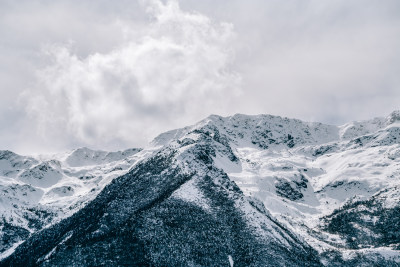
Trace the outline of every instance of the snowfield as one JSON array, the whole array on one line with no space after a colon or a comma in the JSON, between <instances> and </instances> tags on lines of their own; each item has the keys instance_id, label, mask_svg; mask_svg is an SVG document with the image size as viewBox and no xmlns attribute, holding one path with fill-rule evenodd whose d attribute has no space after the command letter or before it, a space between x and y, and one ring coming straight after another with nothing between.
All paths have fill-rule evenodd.
<instances>
[{"instance_id":1,"label":"snowfield","mask_svg":"<svg viewBox=\"0 0 400 267\"><path fill-rule=\"evenodd\" d=\"M273 240L283 246L305 249L308 244L318 252L322 265L349 264L400 264L400 223L400 111L395 111L386 117L348 123L341 126L326 125L268 115L249 116L239 114L229 117L213 115L194 125L160 134L146 149L130 149L118 152L93 151L87 148L81 148L62 154L42 156L21 156L9 151L0 151L0 257L10 256L15 248L34 233L54 225L82 209L99 195L102 190L113 181L160 153L167 155L173 150L174 164L164 171L166 175L177 168L185 175L192 178L184 182L169 195L168 201L182 201L196 206L210 216L215 213L215 195L210 195L204 179L214 172L213 184L225 189L225 197L232 199L236 210L245 218L247 227L258 232L259 240ZM225 256L227 266L233 266L236 260L232 253ZM53 251L40 260L46 260L52 255Z\"/></svg>"}]
</instances>

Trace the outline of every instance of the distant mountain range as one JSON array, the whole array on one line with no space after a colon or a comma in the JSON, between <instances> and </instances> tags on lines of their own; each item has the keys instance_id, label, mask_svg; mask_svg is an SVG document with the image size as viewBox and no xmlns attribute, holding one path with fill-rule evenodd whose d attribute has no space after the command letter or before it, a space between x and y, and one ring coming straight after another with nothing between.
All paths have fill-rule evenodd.
<instances>
[{"instance_id":1,"label":"distant mountain range","mask_svg":"<svg viewBox=\"0 0 400 267\"><path fill-rule=\"evenodd\" d=\"M238 114L230 117L210 116L194 125L160 134L147 148L112 152L99 151L83 148L60 154L34 157L18 155L10 151L0 151L0 266L400 266L400 111L395 111L386 117L334 126L268 115L251 116Z\"/></svg>"}]
</instances>

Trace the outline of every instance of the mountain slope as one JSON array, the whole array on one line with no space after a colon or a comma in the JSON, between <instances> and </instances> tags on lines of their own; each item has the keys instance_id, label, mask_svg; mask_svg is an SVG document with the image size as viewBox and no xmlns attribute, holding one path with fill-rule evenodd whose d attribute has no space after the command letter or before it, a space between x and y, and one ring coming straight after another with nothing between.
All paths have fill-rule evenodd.
<instances>
[{"instance_id":1,"label":"mountain slope","mask_svg":"<svg viewBox=\"0 0 400 267\"><path fill-rule=\"evenodd\" d=\"M38 264L43 266L64 265L127 265L131 264L145 266L191 266L228 265L231 260L239 266L275 266L279 264L293 264L300 267L306 261L312 266L320 266L315 251L271 218L260 202L252 205L224 172L214 166L211 154L215 146L219 147L221 144L203 134L195 145L179 142L170 144L139 164L127 174L114 180L90 203L72 216L49 228L37 233L17 248L14 254L1 263L5 265L31 265ZM198 190L206 206L199 206L197 202L186 201L178 194L188 182L192 190ZM256 221L256 225L251 225L251 221Z\"/></svg>"},{"instance_id":2,"label":"mountain slope","mask_svg":"<svg viewBox=\"0 0 400 267\"><path fill-rule=\"evenodd\" d=\"M72 211L57 219L52 219L33 230L8 221L3 222L2 235L18 236L13 245L23 242L11 256L2 261L2 265L38 265L43 266L66 265L89 266L95 265L192 266L307 266L398 266L400 262L399 214L400 162L400 112L396 111L386 117L334 126L267 115L250 116L238 114L230 117L211 116L195 125L167 132L155 138L151 146L141 151L129 151L115 154L81 149L53 158L26 158L19 160L20 169L3 171L2 183L28 185L44 193L31 192L31 200L46 195L47 201L39 200L39 205L45 204L48 212L50 207L70 206ZM82 195L71 193L59 183L65 183L65 174L87 182L85 192L92 192L82 199ZM9 201L9 206L23 198L23 192ZM40 169L51 170L51 175L40 175ZM14 163L19 156L7 152ZM101 186L97 185L90 180L101 181Z\"/></svg>"},{"instance_id":3,"label":"mountain slope","mask_svg":"<svg viewBox=\"0 0 400 267\"><path fill-rule=\"evenodd\" d=\"M141 158L145 157L145 153L139 153L140 149L132 149L120 152L112 152L94 151L86 148L82 148L64 154L41 157L31 157L21 156L9 151L0 151L0 253L1 257L10 253L15 245L24 240L33 233L64 218L69 216L78 210L97 195L111 180L127 172L132 165Z\"/></svg>"},{"instance_id":4,"label":"mountain slope","mask_svg":"<svg viewBox=\"0 0 400 267\"><path fill-rule=\"evenodd\" d=\"M399 206L396 195L400 175L399 142L400 111L395 111L387 117L349 123L339 127L313 123L306 123L296 120L265 115L254 116L238 115L225 118L217 116L211 116L196 125L162 134L154 140L156 144L164 144L176 138L185 139L200 131L221 140L229 145L238 161L236 165L228 163L217 153L215 160L217 165L224 170L246 195L260 200L271 213L288 228L299 235L321 253L323 261L329 265L341 265L358 263L396 265L400 260L400 254L398 250L398 235L396 230L390 230L390 226L398 225Z\"/></svg>"}]
</instances>

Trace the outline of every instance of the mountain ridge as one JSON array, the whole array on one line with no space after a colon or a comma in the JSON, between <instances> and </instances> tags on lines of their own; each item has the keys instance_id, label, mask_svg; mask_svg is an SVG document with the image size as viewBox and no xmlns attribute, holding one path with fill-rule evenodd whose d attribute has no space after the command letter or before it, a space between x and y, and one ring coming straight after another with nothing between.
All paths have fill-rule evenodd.
<instances>
[{"instance_id":1,"label":"mountain ridge","mask_svg":"<svg viewBox=\"0 0 400 267\"><path fill-rule=\"evenodd\" d=\"M127 150L118 154L81 148L62 158L59 168L56 161L47 160L48 166L33 158L22 158L17 165L28 168L44 166L58 170L64 175L86 181L104 181L85 200L76 205L72 212L57 220L51 220L43 224L54 228L61 227L65 221L79 221L74 214L90 209L90 203L95 203L109 186L138 169L141 163L154 159L160 151L168 151L178 165L171 164L165 167L164 173L176 173L177 177L195 172L195 176L172 187L175 174L165 181L162 172L155 176L165 182L165 192L160 194L166 196L154 205L143 207L140 212L133 212L136 221L141 222L137 229L124 226L124 233L136 233L132 242L142 246L140 262L157 265L157 259L164 263L209 264L212 257L204 253L195 242L186 244L193 250L203 253L204 257L175 255L173 250L167 253L158 246L164 241L179 251L186 245L183 239L165 241L148 239L148 225L152 225L163 233L174 232L169 224L152 224L153 220L166 222L159 214L171 214L187 227L187 236L196 236L193 227L179 219L187 216L179 210L198 210L197 220L204 221L210 212L218 219L211 219L226 232L226 236L238 235L235 225L225 220L223 210L234 218L253 242L245 242L246 248L227 250L215 259L219 266L230 262L269 265L285 265L285 256L294 266L308 261L316 266L323 265L329 266L363 264L383 264L396 266L400 259L399 247L400 239L395 232L389 230L389 225L398 224L398 178L400 174L400 111L394 111L387 117L349 123L339 126L303 122L296 119L267 115L254 116L239 114L227 117L212 115L194 125L160 134L148 148ZM36 253L43 256L33 264L48 266L69 259L62 256L73 252L63 246L73 239L82 240L67 246L85 245L82 238L67 230L53 242L54 255L45 256L51 251ZM23 247L29 247L29 240L42 237L48 230L38 227L29 233L25 232L10 245L18 244L30 236L5 262L12 262L23 258ZM12 182L15 177L21 183L19 172L2 169L2 185ZM54 185L44 184L49 186L55 200L60 193L70 197L77 197L76 192L68 193L68 187L57 186L60 191L54 192ZM220 244L230 244L235 248L237 240L218 236ZM271 261L248 255L249 251L257 251L269 256ZM119 197L116 206L133 205L127 200ZM123 263L108 253L108 258L99 258L119 264ZM297 262L286 254L285 249L303 259ZM273 253L267 252L271 243L281 252ZM134 199L144 194L136 190L130 193ZM119 243L116 248L121 246L121 236L110 231ZM70 162L66 159L73 154L80 160ZM16 158L14 154L3 152L9 158ZM226 200L222 202L217 201L224 195ZM126 261L130 257L121 252ZM141 170L142 175L146 176L146 170ZM101 264L90 261L86 264ZM205 233L211 229L200 229ZM88 256L95 252L86 251ZM10 222L3 220L3 226ZM118 217L117 221L126 219Z\"/></svg>"}]
</instances>

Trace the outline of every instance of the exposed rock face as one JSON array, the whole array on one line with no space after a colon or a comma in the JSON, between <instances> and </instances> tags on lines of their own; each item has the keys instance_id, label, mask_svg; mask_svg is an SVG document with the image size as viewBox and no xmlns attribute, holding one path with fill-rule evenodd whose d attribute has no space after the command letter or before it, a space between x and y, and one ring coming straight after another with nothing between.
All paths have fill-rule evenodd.
<instances>
[{"instance_id":1,"label":"exposed rock face","mask_svg":"<svg viewBox=\"0 0 400 267\"><path fill-rule=\"evenodd\" d=\"M133 149L121 152L92 151L86 148L49 158L33 158L20 156L8 151L0 153L1 186L4 211L2 218L1 239L3 258L2 265L27 265L54 266L58 265L89 266L105 265L176 266L304 266L398 266L400 262L400 200L400 131L399 112L394 112L386 118L378 118L368 121L350 123L339 127L266 115L255 116L237 115L225 118L213 115L195 125L161 134L153 141L153 145L143 150Z\"/></svg>"},{"instance_id":2,"label":"exposed rock face","mask_svg":"<svg viewBox=\"0 0 400 267\"><path fill-rule=\"evenodd\" d=\"M206 137L203 141L187 146L172 144L139 164L127 174L115 179L90 203L75 214L50 228L38 232L17 248L13 255L2 262L11 265L32 265L37 264L45 266L64 265L78 265L89 266L105 264L114 265L171 266L194 266L227 265L230 256L238 266L275 266L279 264L301 266L305 261L312 266L320 266L316 252L277 222L267 213L253 207L240 190L223 171L214 166L210 151L215 141ZM191 190L197 190L204 200L205 206L200 206L195 202L187 201L173 194L192 181ZM251 221L258 221L256 225L252 225Z\"/></svg>"}]
</instances>

